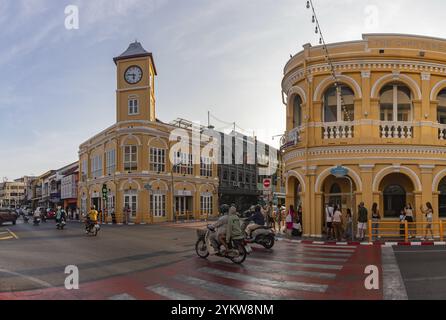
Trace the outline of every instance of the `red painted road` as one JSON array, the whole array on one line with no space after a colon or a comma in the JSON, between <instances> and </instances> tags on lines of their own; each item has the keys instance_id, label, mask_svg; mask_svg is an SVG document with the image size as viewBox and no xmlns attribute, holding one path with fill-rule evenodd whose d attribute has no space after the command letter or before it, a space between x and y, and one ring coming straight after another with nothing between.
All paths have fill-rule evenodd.
<instances>
[{"instance_id":1,"label":"red painted road","mask_svg":"<svg viewBox=\"0 0 446 320\"><path fill-rule=\"evenodd\" d=\"M81 283L79 290L68 291L63 288L53 288L24 292L0 293L0 299L94 299L136 299L141 300L154 299L158 300L167 299L227 300L256 299L359 299L375 300L383 298L382 290L367 290L364 286L365 275L364 270L367 265L376 265L382 275L381 260L381 246L353 246L306 244L290 243L282 241L276 243L273 251L254 246L254 251L241 267L229 261L214 257L205 260L195 257L164 267L88 283Z\"/></svg>"}]
</instances>

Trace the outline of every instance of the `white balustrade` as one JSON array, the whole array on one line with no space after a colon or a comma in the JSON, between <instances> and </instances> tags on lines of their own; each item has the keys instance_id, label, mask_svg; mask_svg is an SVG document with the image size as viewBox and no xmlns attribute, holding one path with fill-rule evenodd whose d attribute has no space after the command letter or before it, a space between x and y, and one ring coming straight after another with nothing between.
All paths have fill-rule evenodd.
<instances>
[{"instance_id":1,"label":"white balustrade","mask_svg":"<svg viewBox=\"0 0 446 320\"><path fill-rule=\"evenodd\" d=\"M446 124L440 124L436 125L438 126L438 139L441 140L446 140Z\"/></svg>"},{"instance_id":2,"label":"white balustrade","mask_svg":"<svg viewBox=\"0 0 446 320\"><path fill-rule=\"evenodd\" d=\"M324 140L339 139L349 139L354 137L354 124L350 122L334 122L332 123L324 123L322 126L322 132L323 138Z\"/></svg>"},{"instance_id":3,"label":"white balustrade","mask_svg":"<svg viewBox=\"0 0 446 320\"><path fill-rule=\"evenodd\" d=\"M381 122L380 127L380 134L381 138L387 138L406 139L413 138L413 124L409 122Z\"/></svg>"}]
</instances>

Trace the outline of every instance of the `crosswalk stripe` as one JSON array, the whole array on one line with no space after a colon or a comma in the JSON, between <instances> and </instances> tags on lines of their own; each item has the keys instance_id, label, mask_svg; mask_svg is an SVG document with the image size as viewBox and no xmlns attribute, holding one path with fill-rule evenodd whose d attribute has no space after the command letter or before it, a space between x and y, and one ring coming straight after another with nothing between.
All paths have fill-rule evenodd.
<instances>
[{"instance_id":1,"label":"crosswalk stripe","mask_svg":"<svg viewBox=\"0 0 446 320\"><path fill-rule=\"evenodd\" d=\"M199 272L205 272L214 275L241 281L248 282L265 286L270 287L274 287L284 289L306 291L317 292L322 293L326 291L329 285L292 281L280 281L261 278L246 275L238 273L208 268L209 267L199 268Z\"/></svg>"},{"instance_id":2,"label":"crosswalk stripe","mask_svg":"<svg viewBox=\"0 0 446 320\"><path fill-rule=\"evenodd\" d=\"M296 262L309 261L331 262L337 262L344 263L348 261L348 259L346 258L321 257L314 256L300 255L294 255L290 254L290 255L286 257L280 256L262 256L262 258L267 258L274 259L274 261Z\"/></svg>"},{"instance_id":3,"label":"crosswalk stripe","mask_svg":"<svg viewBox=\"0 0 446 320\"><path fill-rule=\"evenodd\" d=\"M352 253L343 253L319 252L315 252L304 250L294 250L289 252L290 253L283 257L285 257L304 256L302 257L309 256L331 257L341 257L348 258L352 256ZM256 254L265 255L267 255L273 258L279 258L282 256L279 254L272 254L271 252L259 251L256 250Z\"/></svg>"},{"instance_id":4,"label":"crosswalk stripe","mask_svg":"<svg viewBox=\"0 0 446 320\"><path fill-rule=\"evenodd\" d=\"M318 248L330 248L342 250L345 249L353 250L356 249L356 246L342 245L323 245L307 244L302 245L305 247Z\"/></svg>"},{"instance_id":5,"label":"crosswalk stripe","mask_svg":"<svg viewBox=\"0 0 446 320\"><path fill-rule=\"evenodd\" d=\"M354 253L355 251L356 250L346 249L342 249L324 248L303 248L306 250L314 252L330 252L347 253Z\"/></svg>"},{"instance_id":6,"label":"crosswalk stripe","mask_svg":"<svg viewBox=\"0 0 446 320\"><path fill-rule=\"evenodd\" d=\"M132 296L126 293L124 293L122 294L115 295L113 296L108 298L108 300L122 300L120 301L127 300L135 300L137 299Z\"/></svg>"},{"instance_id":7,"label":"crosswalk stripe","mask_svg":"<svg viewBox=\"0 0 446 320\"><path fill-rule=\"evenodd\" d=\"M172 300L196 300L194 297L184 294L178 292L170 288L160 285L154 285L156 286L146 287L146 289L155 293L161 296L163 296Z\"/></svg>"},{"instance_id":8,"label":"crosswalk stripe","mask_svg":"<svg viewBox=\"0 0 446 320\"><path fill-rule=\"evenodd\" d=\"M272 263L275 265L280 264L284 265L293 266L304 267L321 269L336 270L340 270L344 267L342 265L324 264L314 264L295 262L275 261L270 260L266 259L262 259L251 257L248 259L251 261L255 261L267 263Z\"/></svg>"},{"instance_id":9,"label":"crosswalk stripe","mask_svg":"<svg viewBox=\"0 0 446 320\"><path fill-rule=\"evenodd\" d=\"M197 278L183 275L176 275L175 279L190 285L204 289L213 292L219 292L227 296L240 300L252 299L255 300L283 300L284 297L273 296L269 296L261 294L251 291L241 289L217 283L211 282Z\"/></svg>"},{"instance_id":10,"label":"crosswalk stripe","mask_svg":"<svg viewBox=\"0 0 446 320\"><path fill-rule=\"evenodd\" d=\"M310 271L292 270L280 269L280 271L279 271L275 268L270 268L262 266L258 265L248 265L247 268L250 271L269 273L276 273L293 276L301 276L317 278L326 279L335 279L337 274L333 273L329 273ZM217 264L219 264L227 266L231 266L234 264L230 264L225 262L221 262Z\"/></svg>"},{"instance_id":11,"label":"crosswalk stripe","mask_svg":"<svg viewBox=\"0 0 446 320\"><path fill-rule=\"evenodd\" d=\"M11 236L7 236L5 237L1 237L0 240L9 240L15 238Z\"/></svg>"}]
</instances>

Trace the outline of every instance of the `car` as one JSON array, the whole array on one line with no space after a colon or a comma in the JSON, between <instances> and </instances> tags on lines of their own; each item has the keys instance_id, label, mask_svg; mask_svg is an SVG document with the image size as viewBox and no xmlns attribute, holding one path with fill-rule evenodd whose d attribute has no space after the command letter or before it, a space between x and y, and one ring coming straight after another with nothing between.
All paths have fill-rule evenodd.
<instances>
[{"instance_id":1,"label":"car","mask_svg":"<svg viewBox=\"0 0 446 320\"><path fill-rule=\"evenodd\" d=\"M7 209L1 209L0 207L0 225L4 224L2 223L12 222L13 225L15 225L17 220L18 216L13 210Z\"/></svg>"}]
</instances>

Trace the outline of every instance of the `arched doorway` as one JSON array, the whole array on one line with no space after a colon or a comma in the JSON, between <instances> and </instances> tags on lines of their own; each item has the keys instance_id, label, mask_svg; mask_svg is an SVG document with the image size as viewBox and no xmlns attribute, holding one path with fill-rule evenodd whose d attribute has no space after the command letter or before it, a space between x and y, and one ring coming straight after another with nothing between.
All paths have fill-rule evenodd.
<instances>
[{"instance_id":1,"label":"arched doorway","mask_svg":"<svg viewBox=\"0 0 446 320\"><path fill-rule=\"evenodd\" d=\"M292 199L289 199L289 205L293 205L296 211L301 204L302 206L302 186L300 182L296 177L292 176L291 175L288 179L288 192L287 194L292 196Z\"/></svg>"},{"instance_id":2,"label":"arched doorway","mask_svg":"<svg viewBox=\"0 0 446 320\"><path fill-rule=\"evenodd\" d=\"M446 217L446 177L445 177L440 181L438 189L439 193L438 199L439 217L443 217L442 218Z\"/></svg>"},{"instance_id":3,"label":"arched doorway","mask_svg":"<svg viewBox=\"0 0 446 320\"><path fill-rule=\"evenodd\" d=\"M379 189L381 195L380 204L379 204L385 218L398 218L400 214L401 209L408 204L409 204L414 208L415 199L414 194L414 185L409 177L402 173L391 173L383 178L380 184Z\"/></svg>"}]
</instances>

